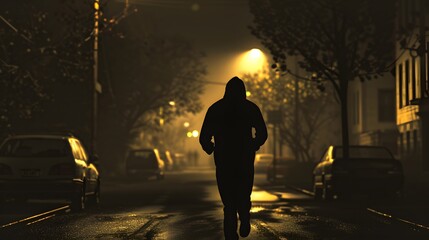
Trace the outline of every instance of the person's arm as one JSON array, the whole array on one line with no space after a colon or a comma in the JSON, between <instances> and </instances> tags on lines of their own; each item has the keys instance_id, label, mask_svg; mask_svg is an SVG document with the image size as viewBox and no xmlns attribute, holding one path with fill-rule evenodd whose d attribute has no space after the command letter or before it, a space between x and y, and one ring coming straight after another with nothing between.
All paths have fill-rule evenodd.
<instances>
[{"instance_id":1,"label":"person's arm","mask_svg":"<svg viewBox=\"0 0 429 240\"><path fill-rule=\"evenodd\" d=\"M214 126L213 122L214 120L212 115L213 115L211 108L209 108L206 114L201 130L200 134L199 141L203 149L206 153L210 155L214 150L214 144L212 140L214 133Z\"/></svg>"},{"instance_id":2,"label":"person's arm","mask_svg":"<svg viewBox=\"0 0 429 240\"><path fill-rule=\"evenodd\" d=\"M259 108L255 105L255 110L256 108L254 119L255 136L254 141L255 147L255 151L259 150L260 146L262 146L265 142L266 141L268 136L267 131L266 125L261 112Z\"/></svg>"}]
</instances>

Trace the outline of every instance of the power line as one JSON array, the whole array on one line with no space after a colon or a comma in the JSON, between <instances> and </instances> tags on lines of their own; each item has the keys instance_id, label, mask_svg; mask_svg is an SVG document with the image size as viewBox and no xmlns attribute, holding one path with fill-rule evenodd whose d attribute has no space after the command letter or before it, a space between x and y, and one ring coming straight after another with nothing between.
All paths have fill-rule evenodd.
<instances>
[{"instance_id":1,"label":"power line","mask_svg":"<svg viewBox=\"0 0 429 240\"><path fill-rule=\"evenodd\" d=\"M188 8L196 4L199 6L208 7L225 7L242 6L246 6L248 5L247 1L211 1L195 2L187 1L161 0L132 0L131 3L138 5L143 5L155 7L170 8Z\"/></svg>"}]
</instances>

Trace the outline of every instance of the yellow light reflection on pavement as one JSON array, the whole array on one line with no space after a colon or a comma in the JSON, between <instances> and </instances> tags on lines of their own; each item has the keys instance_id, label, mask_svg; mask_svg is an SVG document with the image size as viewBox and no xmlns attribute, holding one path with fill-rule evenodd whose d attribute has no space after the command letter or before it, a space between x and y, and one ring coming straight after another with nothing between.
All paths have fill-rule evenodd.
<instances>
[{"instance_id":1,"label":"yellow light reflection on pavement","mask_svg":"<svg viewBox=\"0 0 429 240\"><path fill-rule=\"evenodd\" d=\"M253 190L252 194L251 195L251 201L254 202L259 202L257 201L263 202L272 201L276 201L278 200L278 196L275 195L267 192L265 191Z\"/></svg>"},{"instance_id":2,"label":"yellow light reflection on pavement","mask_svg":"<svg viewBox=\"0 0 429 240\"><path fill-rule=\"evenodd\" d=\"M252 207L250 211L252 213L262 212L262 211L266 210L266 208L258 206L259 207Z\"/></svg>"}]
</instances>

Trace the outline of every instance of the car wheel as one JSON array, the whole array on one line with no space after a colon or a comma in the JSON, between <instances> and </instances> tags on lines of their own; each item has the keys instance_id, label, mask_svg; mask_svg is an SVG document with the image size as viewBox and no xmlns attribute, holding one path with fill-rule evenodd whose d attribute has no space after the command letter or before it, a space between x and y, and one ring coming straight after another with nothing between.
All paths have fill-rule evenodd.
<instances>
[{"instance_id":1,"label":"car wheel","mask_svg":"<svg viewBox=\"0 0 429 240\"><path fill-rule=\"evenodd\" d=\"M76 193L75 194L72 198L71 205L71 209L74 211L79 211L85 209L85 204L86 200L85 193L85 188L83 185L82 188Z\"/></svg>"},{"instance_id":2,"label":"car wheel","mask_svg":"<svg viewBox=\"0 0 429 240\"><path fill-rule=\"evenodd\" d=\"M315 183L313 186L313 192L315 201L316 200L322 200L323 198L323 190L320 188L316 187Z\"/></svg>"},{"instance_id":3,"label":"car wheel","mask_svg":"<svg viewBox=\"0 0 429 240\"><path fill-rule=\"evenodd\" d=\"M2 195L0 195L0 210L6 209L5 208L6 202L7 202L5 197Z\"/></svg>"},{"instance_id":4,"label":"car wheel","mask_svg":"<svg viewBox=\"0 0 429 240\"><path fill-rule=\"evenodd\" d=\"M99 204L100 202L100 181L99 183L98 181L97 186L93 195L89 196L88 203L93 206L95 206Z\"/></svg>"},{"instance_id":5,"label":"car wheel","mask_svg":"<svg viewBox=\"0 0 429 240\"><path fill-rule=\"evenodd\" d=\"M163 180L165 178L165 174L159 173L157 175L157 180Z\"/></svg>"},{"instance_id":6,"label":"car wheel","mask_svg":"<svg viewBox=\"0 0 429 240\"><path fill-rule=\"evenodd\" d=\"M333 196L332 189L328 188L326 182L324 182L322 190L322 198L325 200L332 200L333 198Z\"/></svg>"}]
</instances>

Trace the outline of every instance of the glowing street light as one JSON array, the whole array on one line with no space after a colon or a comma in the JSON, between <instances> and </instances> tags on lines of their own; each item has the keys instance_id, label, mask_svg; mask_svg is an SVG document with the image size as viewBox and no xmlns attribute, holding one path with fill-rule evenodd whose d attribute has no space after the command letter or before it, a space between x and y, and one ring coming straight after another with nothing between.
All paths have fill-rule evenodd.
<instances>
[{"instance_id":1,"label":"glowing street light","mask_svg":"<svg viewBox=\"0 0 429 240\"><path fill-rule=\"evenodd\" d=\"M267 58L263 52L259 49L258 48L254 48L252 49L247 51L241 54L238 58L236 63L237 67L237 68L240 72L249 73L254 73L261 70L267 66Z\"/></svg>"},{"instance_id":2,"label":"glowing street light","mask_svg":"<svg viewBox=\"0 0 429 240\"><path fill-rule=\"evenodd\" d=\"M184 122L183 126L186 128L188 128L190 125L190 123L188 122Z\"/></svg>"},{"instance_id":3,"label":"glowing street light","mask_svg":"<svg viewBox=\"0 0 429 240\"><path fill-rule=\"evenodd\" d=\"M192 137L197 138L199 136L199 132L197 130L193 130L192 133Z\"/></svg>"},{"instance_id":4,"label":"glowing street light","mask_svg":"<svg viewBox=\"0 0 429 240\"><path fill-rule=\"evenodd\" d=\"M193 130L192 132L190 131L187 132L187 137L189 138L194 137L192 138L196 138L200 135L199 134L198 130Z\"/></svg>"},{"instance_id":5,"label":"glowing street light","mask_svg":"<svg viewBox=\"0 0 429 240\"><path fill-rule=\"evenodd\" d=\"M259 60L262 56L263 58L263 54L261 50L256 48L251 49L248 53L248 57L253 60Z\"/></svg>"}]
</instances>

